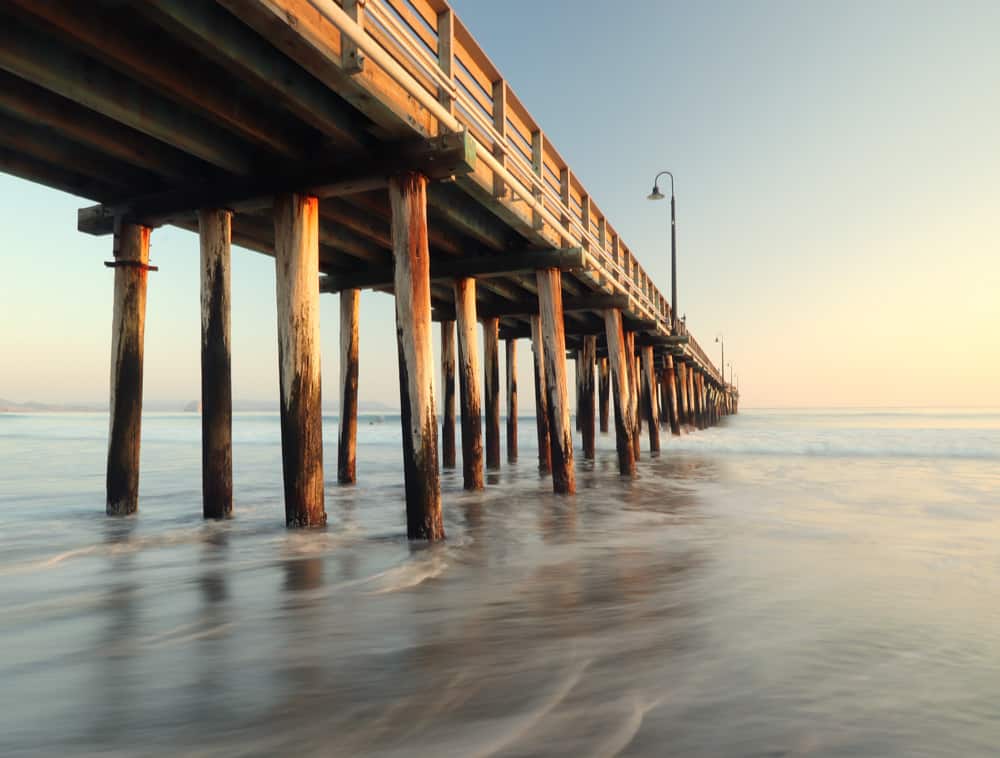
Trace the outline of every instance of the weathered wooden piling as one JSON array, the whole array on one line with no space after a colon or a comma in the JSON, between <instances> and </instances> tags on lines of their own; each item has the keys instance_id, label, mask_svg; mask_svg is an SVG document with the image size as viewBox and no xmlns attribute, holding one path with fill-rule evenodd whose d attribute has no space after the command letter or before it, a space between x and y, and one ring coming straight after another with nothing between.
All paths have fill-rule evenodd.
<instances>
[{"instance_id":1,"label":"weathered wooden piling","mask_svg":"<svg viewBox=\"0 0 1000 758\"><path fill-rule=\"evenodd\" d=\"M282 453L286 525L303 527L322 526L326 522L322 457L322 426L318 286L318 200L314 197L297 194L281 194L274 199L274 224L281 408Z\"/></svg>"},{"instance_id":2,"label":"weathered wooden piling","mask_svg":"<svg viewBox=\"0 0 1000 758\"><path fill-rule=\"evenodd\" d=\"M451 320L443 320L441 324L441 342L443 397L443 414L441 444L442 467L452 469L456 464L456 450L455 427L456 412L455 407L455 322Z\"/></svg>"},{"instance_id":3,"label":"weathered wooden piling","mask_svg":"<svg viewBox=\"0 0 1000 758\"><path fill-rule=\"evenodd\" d=\"M687 373L687 366L685 360L681 359L677 361L676 369L678 386L678 394L680 406L680 426L686 428L690 425Z\"/></svg>"},{"instance_id":4,"label":"weathered wooden piling","mask_svg":"<svg viewBox=\"0 0 1000 758\"><path fill-rule=\"evenodd\" d=\"M584 458L593 459L595 455L596 430L595 425L595 384L594 380L597 339L595 335L585 335L577 367L580 377L580 405L577 411L580 420L582 440L582 446Z\"/></svg>"},{"instance_id":5,"label":"weathered wooden piling","mask_svg":"<svg viewBox=\"0 0 1000 758\"><path fill-rule=\"evenodd\" d=\"M570 426L565 363L566 353L562 299L561 274L560 269L541 269L536 272L540 323L544 352L547 398L547 405L550 433L551 464L553 480L553 488L556 493L570 494L575 492L575 473L573 461L572 435Z\"/></svg>"},{"instance_id":6,"label":"weathered wooden piling","mask_svg":"<svg viewBox=\"0 0 1000 758\"><path fill-rule=\"evenodd\" d=\"M106 475L106 511L108 515L126 515L137 512L140 452L145 315L150 228L121 222L114 235L114 261L107 265L115 268L111 361L109 442Z\"/></svg>"},{"instance_id":7,"label":"weathered wooden piling","mask_svg":"<svg viewBox=\"0 0 1000 758\"><path fill-rule=\"evenodd\" d=\"M225 210L201 209L198 215L200 244L201 324L202 480L203 512L204 518L225 518L232 514L232 409L230 320L231 314L231 213Z\"/></svg>"},{"instance_id":8,"label":"weathered wooden piling","mask_svg":"<svg viewBox=\"0 0 1000 758\"><path fill-rule=\"evenodd\" d=\"M403 436L404 473L408 538L413 539L437 540L444 538L438 466L433 357L431 335L431 315L429 253L426 206L426 178L418 173L410 172L390 178L389 193L392 217L392 239Z\"/></svg>"},{"instance_id":9,"label":"weathered wooden piling","mask_svg":"<svg viewBox=\"0 0 1000 758\"><path fill-rule=\"evenodd\" d=\"M689 408L691 416L691 423L694 428L699 428L698 413L698 405L695 388L695 380L696 368L692 363L688 368L689 402Z\"/></svg>"},{"instance_id":10,"label":"weathered wooden piling","mask_svg":"<svg viewBox=\"0 0 1000 758\"><path fill-rule=\"evenodd\" d=\"M635 332L626 332L625 337L630 396L631 438L633 446L633 453L636 461L641 459L641 435L642 427L639 406L640 389L638 359L635 348Z\"/></svg>"},{"instance_id":11,"label":"weathered wooden piling","mask_svg":"<svg viewBox=\"0 0 1000 758\"><path fill-rule=\"evenodd\" d=\"M628 366L625 335L623 330L621 312L617 309L605 309L604 314L614 408L616 443L620 474L629 476L635 473L636 465L632 438L631 401L630 397L631 383L628 374Z\"/></svg>"},{"instance_id":12,"label":"weathered wooden piling","mask_svg":"<svg viewBox=\"0 0 1000 758\"><path fill-rule=\"evenodd\" d=\"M507 408L506 438L507 446L507 459L509 463L517 462L518 454L518 404L517 365L517 340L510 338L505 341L506 361L506 386Z\"/></svg>"},{"instance_id":13,"label":"weathered wooden piling","mask_svg":"<svg viewBox=\"0 0 1000 758\"><path fill-rule=\"evenodd\" d=\"M345 289L340 292L340 396L339 419L338 460L338 482L344 484L354 483L356 479L356 444L358 416L359 345L358 326L360 289Z\"/></svg>"},{"instance_id":14,"label":"weathered wooden piling","mask_svg":"<svg viewBox=\"0 0 1000 758\"><path fill-rule=\"evenodd\" d=\"M680 423L678 405L676 372L675 372L673 356L668 354L665 358L665 368L664 372L665 376L667 389L666 390L671 431L672 435L676 436L680 436Z\"/></svg>"},{"instance_id":15,"label":"weathered wooden piling","mask_svg":"<svg viewBox=\"0 0 1000 758\"><path fill-rule=\"evenodd\" d=\"M610 382L610 369L608 357L601 357L598 362L599 409L599 426L601 434L609 432L609 404Z\"/></svg>"},{"instance_id":16,"label":"weathered wooden piling","mask_svg":"<svg viewBox=\"0 0 1000 758\"><path fill-rule=\"evenodd\" d=\"M464 489L475 490L483 488L483 461L481 407L478 380L478 364L476 304L476 284L473 278L460 278L455 281L454 286L458 340L458 372L461 409L461 427Z\"/></svg>"},{"instance_id":17,"label":"weathered wooden piling","mask_svg":"<svg viewBox=\"0 0 1000 758\"><path fill-rule=\"evenodd\" d=\"M551 455L550 434L548 416L548 394L546 384L544 343L541 332L540 320L538 315L531 315L530 322L533 356L538 458L539 471L544 474L551 473Z\"/></svg>"},{"instance_id":18,"label":"weathered wooden piling","mask_svg":"<svg viewBox=\"0 0 1000 758\"><path fill-rule=\"evenodd\" d=\"M484 377L486 440L486 465L488 469L496 469L500 467L500 418L499 377L499 344L498 337L499 319L495 317L487 317L482 320L484 339Z\"/></svg>"},{"instance_id":19,"label":"weathered wooden piling","mask_svg":"<svg viewBox=\"0 0 1000 758\"><path fill-rule=\"evenodd\" d=\"M651 452L660 452L658 397L656 377L653 354L653 348L650 344L641 347L641 361L644 407L648 429L649 445Z\"/></svg>"}]
</instances>

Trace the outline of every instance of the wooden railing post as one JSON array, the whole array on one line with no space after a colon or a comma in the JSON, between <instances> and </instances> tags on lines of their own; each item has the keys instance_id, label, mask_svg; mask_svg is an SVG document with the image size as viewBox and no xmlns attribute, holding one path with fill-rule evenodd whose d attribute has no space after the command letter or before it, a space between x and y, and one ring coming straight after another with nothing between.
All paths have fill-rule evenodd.
<instances>
[{"instance_id":1,"label":"wooden railing post","mask_svg":"<svg viewBox=\"0 0 1000 758\"><path fill-rule=\"evenodd\" d=\"M449 81L454 81L454 15L451 9L446 9L437 13L438 61L442 72ZM450 113L454 114L454 99L449 92L441 88L438 95L439 102L447 108Z\"/></svg>"},{"instance_id":2,"label":"wooden railing post","mask_svg":"<svg viewBox=\"0 0 1000 758\"><path fill-rule=\"evenodd\" d=\"M399 362L407 525L409 539L437 540L444 538L439 479L433 357L431 339L431 311L426 199L426 177L416 173L406 173L389 179L389 193L392 216L392 235L394 266L394 282Z\"/></svg>"}]
</instances>

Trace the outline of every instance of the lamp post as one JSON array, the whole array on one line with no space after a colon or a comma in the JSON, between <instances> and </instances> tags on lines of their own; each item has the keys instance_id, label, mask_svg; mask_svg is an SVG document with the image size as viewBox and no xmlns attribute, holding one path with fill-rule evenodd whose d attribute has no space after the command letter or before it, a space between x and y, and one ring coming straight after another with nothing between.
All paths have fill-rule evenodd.
<instances>
[{"instance_id":1,"label":"lamp post","mask_svg":"<svg viewBox=\"0 0 1000 758\"><path fill-rule=\"evenodd\" d=\"M676 227L675 208L674 179L671 171L662 171L654 177L654 183L652 191L647 198L651 200L662 200L665 196L659 191L658 181L661 176L669 175L671 183L670 205L671 221L671 305L673 317L673 333L678 335L678 314L677 289L676 254Z\"/></svg>"},{"instance_id":2,"label":"lamp post","mask_svg":"<svg viewBox=\"0 0 1000 758\"><path fill-rule=\"evenodd\" d=\"M720 364L722 375L723 383L725 386L725 370L726 362L725 364L724 341L724 335L720 333L715 338L715 342L720 343L721 349L721 360Z\"/></svg>"}]
</instances>

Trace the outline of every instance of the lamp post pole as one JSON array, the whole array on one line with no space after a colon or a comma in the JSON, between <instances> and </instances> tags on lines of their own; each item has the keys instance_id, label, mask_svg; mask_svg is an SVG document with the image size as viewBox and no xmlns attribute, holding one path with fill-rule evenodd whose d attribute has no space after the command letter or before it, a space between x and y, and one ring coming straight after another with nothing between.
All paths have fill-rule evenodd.
<instances>
[{"instance_id":1,"label":"lamp post pole","mask_svg":"<svg viewBox=\"0 0 1000 758\"><path fill-rule=\"evenodd\" d=\"M674 179L671 171L662 171L654 177L654 187L647 199L654 200L664 199L664 195L659 191L658 181L661 176L666 175L670 177L671 184L670 207L671 235L671 307L673 316L672 323L672 330L674 334L680 334L678 328L680 323L678 315L676 258L676 219L674 185Z\"/></svg>"}]
</instances>

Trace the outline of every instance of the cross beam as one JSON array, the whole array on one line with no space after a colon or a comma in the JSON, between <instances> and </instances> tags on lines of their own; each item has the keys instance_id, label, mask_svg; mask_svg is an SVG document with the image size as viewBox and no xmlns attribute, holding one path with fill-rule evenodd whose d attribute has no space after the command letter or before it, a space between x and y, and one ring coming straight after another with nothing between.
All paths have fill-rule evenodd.
<instances>
[{"instance_id":1,"label":"cross beam","mask_svg":"<svg viewBox=\"0 0 1000 758\"><path fill-rule=\"evenodd\" d=\"M413 171L434 179L443 179L476 170L476 145L466 132L444 134L435 138L397 142L375 156L367 154L350 157L308 172L277 176L234 178L182 187L113 204L92 206L78 210L78 231L101 236L112 233L116 218L149 227L170 223L178 216L189 214L201 207L221 207L242 212L269 207L276 193L295 192L320 198L340 196L385 187L390 176Z\"/></svg>"}]
</instances>

